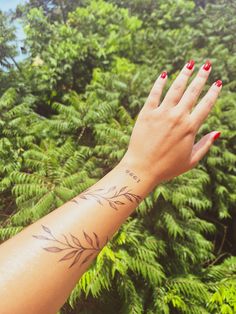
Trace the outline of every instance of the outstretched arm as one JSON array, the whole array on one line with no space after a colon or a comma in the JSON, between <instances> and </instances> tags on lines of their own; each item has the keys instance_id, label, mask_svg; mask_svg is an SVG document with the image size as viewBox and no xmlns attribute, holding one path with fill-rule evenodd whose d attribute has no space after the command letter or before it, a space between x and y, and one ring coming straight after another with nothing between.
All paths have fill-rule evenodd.
<instances>
[{"instance_id":1,"label":"outstretched arm","mask_svg":"<svg viewBox=\"0 0 236 314\"><path fill-rule=\"evenodd\" d=\"M195 107L195 105L211 70L211 66L208 61L200 69L198 73L186 90L186 85L194 69L194 62L190 61L184 67L171 86L164 99L161 103L160 98L167 79L167 73L163 72L157 79L138 117L132 133L127 151L119 164L99 181L76 197L23 230L0 246L0 306L2 314L55 314L65 302L76 283L102 248L125 220L156 185L181 174L196 166L199 161L207 152L215 139L221 134L217 131L213 131L202 138L198 143L194 143L196 134L199 128L208 115L218 96L222 84L219 80L211 86L207 93Z\"/></svg>"}]
</instances>

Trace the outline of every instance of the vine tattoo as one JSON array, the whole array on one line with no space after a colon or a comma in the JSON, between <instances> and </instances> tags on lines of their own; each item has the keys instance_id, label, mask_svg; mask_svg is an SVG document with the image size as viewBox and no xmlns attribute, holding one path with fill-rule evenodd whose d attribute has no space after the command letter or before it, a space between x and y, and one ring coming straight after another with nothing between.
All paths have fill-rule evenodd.
<instances>
[{"instance_id":1,"label":"vine tattoo","mask_svg":"<svg viewBox=\"0 0 236 314\"><path fill-rule=\"evenodd\" d=\"M99 252L101 249L100 245L100 241L96 233L94 231L92 237L88 235L84 230L83 235L87 246L82 245L80 240L74 235L70 234L71 238L70 240L63 233L64 240L62 241L56 239L51 230L47 226L42 225L43 230L46 232L46 235L33 235L33 237L40 240L49 241L53 241L61 245L59 246L61 247L55 246L44 247L43 249L47 251L52 253L67 252L58 262L62 261L73 260L68 268L70 268L76 264L76 263L80 262L81 265L89 261L93 257L95 253ZM108 242L108 238L107 240L106 244Z\"/></svg>"},{"instance_id":2,"label":"vine tattoo","mask_svg":"<svg viewBox=\"0 0 236 314\"><path fill-rule=\"evenodd\" d=\"M125 200L129 200L127 201L139 203L140 202L142 198L138 195L131 193L131 189L127 190L128 186L125 186L118 190L116 186L113 186L108 189L101 188L93 190L88 189L78 195L78 197L85 200L92 199L96 200L100 205L103 205L103 202L107 203L111 206L110 207L116 210L118 210L118 205L125 205L124 199ZM77 203L79 202L75 199L73 199L70 201Z\"/></svg>"}]
</instances>

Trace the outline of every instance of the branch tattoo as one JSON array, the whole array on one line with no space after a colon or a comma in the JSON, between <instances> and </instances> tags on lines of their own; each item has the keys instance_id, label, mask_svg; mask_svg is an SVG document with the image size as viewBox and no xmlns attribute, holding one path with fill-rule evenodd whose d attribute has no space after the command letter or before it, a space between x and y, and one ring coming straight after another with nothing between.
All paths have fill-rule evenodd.
<instances>
[{"instance_id":1,"label":"branch tattoo","mask_svg":"<svg viewBox=\"0 0 236 314\"><path fill-rule=\"evenodd\" d=\"M57 239L49 228L43 225L41 226L46 233L46 235L33 235L33 237L39 240L52 241L60 245L61 246L53 246L43 247L43 249L49 252L54 253L67 252L58 262L62 261L73 260L69 267L70 268L79 262L81 265L94 258L92 257L101 250L100 241L98 236L94 231L92 236L83 231L84 241L87 245L82 245L81 241L74 235L70 234L70 238L63 234L63 241ZM118 210L118 205L125 205L125 199L126 201L139 203L142 199L139 195L133 194L127 185L119 189L115 185L107 189L103 188L92 190L90 188L78 195L78 197L85 200L92 199L99 203L100 205L104 205L104 203L108 203L111 208ZM78 203L77 199L71 199L72 202ZM107 240L105 244L108 242L108 237Z\"/></svg>"},{"instance_id":2,"label":"branch tattoo","mask_svg":"<svg viewBox=\"0 0 236 314\"><path fill-rule=\"evenodd\" d=\"M67 252L58 262L62 261L73 260L68 268L70 268L76 264L76 263L80 262L81 265L94 258L92 257L101 250L100 241L96 233L93 231L93 236L89 236L84 230L83 234L86 244L87 245L82 245L80 240L74 235L70 234L71 239L67 239L69 238L63 234L64 240L62 241L59 240L53 235L51 230L47 226L42 225L43 230L46 232L46 235L33 235L33 237L40 240L49 241L53 241L56 243L60 244L60 246L54 246L44 247L43 249L47 251L52 253ZM108 238L107 240L106 244L108 242Z\"/></svg>"},{"instance_id":3,"label":"branch tattoo","mask_svg":"<svg viewBox=\"0 0 236 314\"><path fill-rule=\"evenodd\" d=\"M125 186L119 189L115 186L113 186L107 189L101 188L93 190L90 189L90 188L81 193L78 197L85 200L92 199L96 200L100 205L103 205L103 202L108 203L110 207L116 210L119 210L118 206L127 204L123 201L125 200L129 200L127 201L139 203L140 202L142 198L138 195L131 193L131 189L127 189L128 187L129 186ZM77 203L79 202L75 199L73 199L70 201Z\"/></svg>"}]
</instances>

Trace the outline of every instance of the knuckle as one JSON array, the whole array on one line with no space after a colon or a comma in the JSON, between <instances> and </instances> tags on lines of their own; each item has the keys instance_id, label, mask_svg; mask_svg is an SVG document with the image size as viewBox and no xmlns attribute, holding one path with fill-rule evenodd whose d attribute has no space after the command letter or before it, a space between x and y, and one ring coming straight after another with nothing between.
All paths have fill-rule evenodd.
<instances>
[{"instance_id":1,"label":"knuckle","mask_svg":"<svg viewBox=\"0 0 236 314\"><path fill-rule=\"evenodd\" d=\"M169 118L172 123L176 124L177 123L181 123L179 122L183 119L183 115L184 116L182 112L178 110L171 110L169 113Z\"/></svg>"},{"instance_id":2,"label":"knuckle","mask_svg":"<svg viewBox=\"0 0 236 314\"><path fill-rule=\"evenodd\" d=\"M199 95L201 90L200 89L198 85L193 85L189 87L189 92L192 96L197 97L199 96L197 95Z\"/></svg>"},{"instance_id":3,"label":"knuckle","mask_svg":"<svg viewBox=\"0 0 236 314\"><path fill-rule=\"evenodd\" d=\"M177 81L177 83L176 81L173 85L173 91L176 92L183 90L182 89L182 84L181 83Z\"/></svg>"},{"instance_id":4,"label":"knuckle","mask_svg":"<svg viewBox=\"0 0 236 314\"><path fill-rule=\"evenodd\" d=\"M198 75L197 73L197 77L201 80L204 80L205 81L209 74L207 71L200 69Z\"/></svg>"},{"instance_id":5,"label":"knuckle","mask_svg":"<svg viewBox=\"0 0 236 314\"><path fill-rule=\"evenodd\" d=\"M178 104L181 98L182 97L177 94L175 94L171 96L171 98L167 101L170 102L172 104Z\"/></svg>"},{"instance_id":6,"label":"knuckle","mask_svg":"<svg viewBox=\"0 0 236 314\"><path fill-rule=\"evenodd\" d=\"M159 97L161 93L160 89L156 88L151 92L151 96L155 98Z\"/></svg>"},{"instance_id":7,"label":"knuckle","mask_svg":"<svg viewBox=\"0 0 236 314\"><path fill-rule=\"evenodd\" d=\"M219 97L220 89L218 88L216 89L214 85L212 88L211 86L210 93L210 94L213 99L217 99L218 95Z\"/></svg>"},{"instance_id":8,"label":"knuckle","mask_svg":"<svg viewBox=\"0 0 236 314\"><path fill-rule=\"evenodd\" d=\"M157 102L156 97L152 94L150 94L147 99L146 103L149 104L153 105L154 104Z\"/></svg>"},{"instance_id":9,"label":"knuckle","mask_svg":"<svg viewBox=\"0 0 236 314\"><path fill-rule=\"evenodd\" d=\"M150 94L154 93L155 94L160 94L162 91L162 86L158 80L154 83L154 84L150 92Z\"/></svg>"},{"instance_id":10,"label":"knuckle","mask_svg":"<svg viewBox=\"0 0 236 314\"><path fill-rule=\"evenodd\" d=\"M195 128L194 124L188 122L186 128L187 134L192 134L190 135L195 134L196 129Z\"/></svg>"},{"instance_id":11,"label":"knuckle","mask_svg":"<svg viewBox=\"0 0 236 314\"><path fill-rule=\"evenodd\" d=\"M208 108L209 109L211 109L214 104L214 102L212 98L210 97L206 97L205 101L204 102L204 106Z\"/></svg>"}]
</instances>

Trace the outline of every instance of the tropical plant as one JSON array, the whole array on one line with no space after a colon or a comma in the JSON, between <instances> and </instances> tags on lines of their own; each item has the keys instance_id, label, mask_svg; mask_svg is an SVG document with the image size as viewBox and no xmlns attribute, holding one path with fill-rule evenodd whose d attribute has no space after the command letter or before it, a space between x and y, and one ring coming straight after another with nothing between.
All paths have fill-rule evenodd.
<instances>
[{"instance_id":1,"label":"tropical plant","mask_svg":"<svg viewBox=\"0 0 236 314\"><path fill-rule=\"evenodd\" d=\"M162 70L167 69L169 77L167 86L176 77L187 58L195 58L197 68L205 57L213 60L213 69L209 84L219 78L223 79L224 87L220 98L208 118L199 130L196 140L209 131L222 130L222 136L196 168L172 181L160 184L140 203L137 209L102 250L90 268L76 285L66 303L59 313L87 313L146 314L191 313L236 313L236 250L234 245L236 221L235 203L236 165L236 99L235 23L236 7L234 1L162 1L128 1L104 0L68 1L31 0L18 8L15 14L22 17L26 34L25 47L29 53L19 67L0 74L0 81L4 80L0 100L0 238L2 242L80 193L97 181L116 165L125 153L136 118L156 77ZM7 36L1 43L8 44Z\"/></svg>"}]
</instances>

